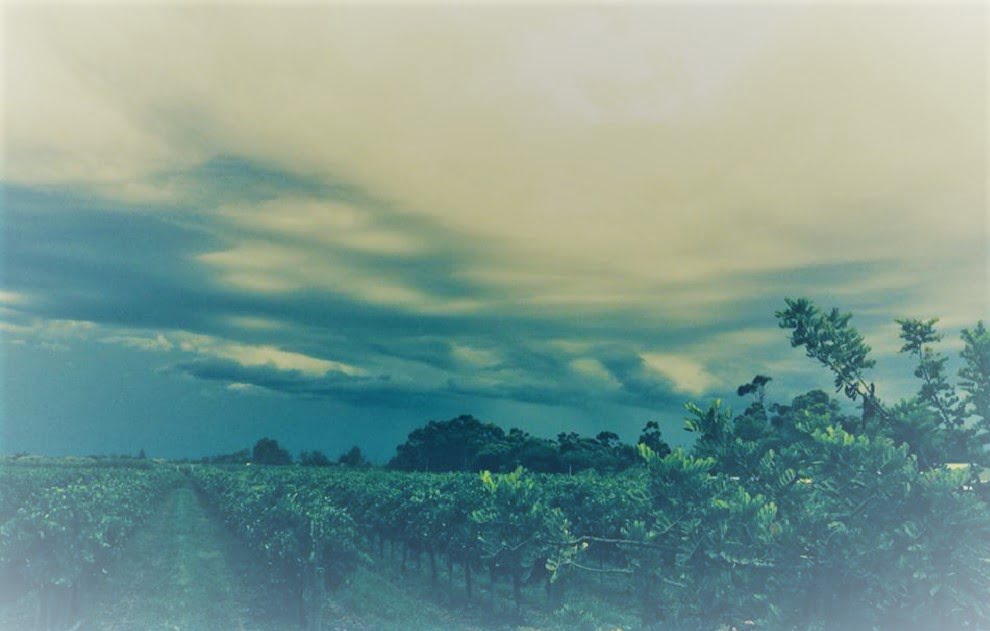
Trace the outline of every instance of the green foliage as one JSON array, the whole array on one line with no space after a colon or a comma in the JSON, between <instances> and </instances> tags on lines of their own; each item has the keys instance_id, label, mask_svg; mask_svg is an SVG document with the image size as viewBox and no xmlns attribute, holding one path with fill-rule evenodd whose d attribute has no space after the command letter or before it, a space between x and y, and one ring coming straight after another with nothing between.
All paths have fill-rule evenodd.
<instances>
[{"instance_id":1,"label":"green foliage","mask_svg":"<svg viewBox=\"0 0 990 631\"><path fill-rule=\"evenodd\" d=\"M663 458L643 448L649 474L647 484L653 509L647 521L631 521L623 532L629 540L641 543L643 557L636 568L645 621L661 620L674 621L677 625L711 628L721 625L741 624L744 620L769 617L765 580L773 565L772 546L779 530L776 505L763 495L750 493L737 479L717 472L715 458L692 456L679 448Z\"/></svg>"},{"instance_id":2,"label":"green foliage","mask_svg":"<svg viewBox=\"0 0 990 631\"><path fill-rule=\"evenodd\" d=\"M914 372L915 376L923 381L919 393L919 399L925 402L938 414L940 423L947 427L961 426L964 422L965 410L947 379L945 368L948 357L934 351L931 344L939 342L943 337L934 330L938 318L928 320L902 319L896 320L901 328L900 337L906 341L900 352L907 353L918 360L918 364Z\"/></svg>"},{"instance_id":3,"label":"green foliage","mask_svg":"<svg viewBox=\"0 0 990 631\"><path fill-rule=\"evenodd\" d=\"M0 469L0 481L4 489L0 502L0 567L19 571L28 583L35 585L72 585L108 560L108 554L117 553L126 537L152 510L155 502L175 481L174 473L158 469L148 471L104 468L70 469L41 468L20 471Z\"/></svg>"},{"instance_id":4,"label":"green foliage","mask_svg":"<svg viewBox=\"0 0 990 631\"><path fill-rule=\"evenodd\" d=\"M269 438L262 438L257 441L252 450L252 456L251 461L256 464L271 465L286 465L292 463L292 458L288 451L280 446L276 440Z\"/></svg>"},{"instance_id":5,"label":"green foliage","mask_svg":"<svg viewBox=\"0 0 990 631\"><path fill-rule=\"evenodd\" d=\"M483 471L510 472L521 465L531 471L572 473L590 469L601 472L622 470L637 463L634 447L618 442L618 436L609 432L601 432L594 438L580 436L574 432L560 433L555 440L538 438L515 428L506 433L498 426L478 420L471 416L461 416L447 421L431 421L425 426L410 433L406 442L397 447L397 454L388 464L388 468L409 471Z\"/></svg>"},{"instance_id":6,"label":"green foliage","mask_svg":"<svg viewBox=\"0 0 990 631\"><path fill-rule=\"evenodd\" d=\"M573 432L558 434L555 447L559 458L557 467L545 470L553 472L564 472L571 473L589 470L601 472L620 471L636 462L635 450L631 446L620 443L616 434L609 432L600 432L594 439L580 436ZM526 466L526 462L520 458L519 466Z\"/></svg>"},{"instance_id":7,"label":"green foliage","mask_svg":"<svg viewBox=\"0 0 990 631\"><path fill-rule=\"evenodd\" d=\"M846 422L842 425L847 431L870 432L874 436L882 435L908 447L922 469L930 469L951 461L983 461L987 458L981 446L990 442L990 428L978 411L985 408L990 394L990 338L980 323L974 331L963 330L964 349L961 355L964 365L960 372L961 386L968 396L962 401L949 382L946 373L947 358L933 349L932 345L942 339L935 327L938 320L899 319L901 337L905 343L901 351L917 359L915 374L922 382L918 395L919 404L903 402L887 410L875 394L874 384L866 382L865 371L875 363L867 357L870 348L856 330L849 325L850 316L833 309L826 314L809 301L787 299L787 309L776 313L782 328L792 329L791 345L805 347L808 356L818 360L833 372L836 388L854 400L863 398L863 417L858 429ZM966 419L972 415L977 416L977 426L967 426ZM884 422L876 426L867 423L875 416Z\"/></svg>"},{"instance_id":8,"label":"green foliage","mask_svg":"<svg viewBox=\"0 0 990 631\"><path fill-rule=\"evenodd\" d=\"M966 329L962 330L962 339L964 343L964 347L960 354L965 364L959 369L960 388L967 393L966 404L968 413L976 416L981 429L990 432L990 335L981 320L972 330Z\"/></svg>"},{"instance_id":9,"label":"green foliage","mask_svg":"<svg viewBox=\"0 0 990 631\"><path fill-rule=\"evenodd\" d=\"M901 337L906 342L901 351L909 354L918 361L914 374L921 380L916 405L909 402L900 405L893 417L899 422L891 428L890 436L908 443L917 455L922 466L928 468L947 462L986 462L983 446L990 442L990 426L985 417L988 397L990 397L990 338L980 322L973 332L964 328L962 335L964 346L960 356L964 363L960 370L960 388L968 395L962 399L950 383L946 373L947 357L935 351L931 345L941 341L942 337L935 329L937 319L924 320L904 319L896 321L901 325ZM967 423L969 417L975 417L975 423Z\"/></svg>"},{"instance_id":10,"label":"green foliage","mask_svg":"<svg viewBox=\"0 0 990 631\"><path fill-rule=\"evenodd\" d=\"M870 404L875 403L872 385L866 383L865 372L875 366L875 361L868 358L870 348L859 333L849 323L853 314L842 314L837 308L824 313L808 299L786 299L787 309L775 313L781 328L791 329L791 346L803 346L808 357L815 359L830 369L834 375L834 384L837 392L842 391L853 400L862 397Z\"/></svg>"},{"instance_id":11,"label":"green foliage","mask_svg":"<svg viewBox=\"0 0 990 631\"><path fill-rule=\"evenodd\" d=\"M891 439L852 434L834 426L812 432L808 443L801 445L800 502L792 503L785 516L792 537L778 550L782 560L784 609L800 619L824 620L828 625L891 628L940 622L948 628L960 628L984 620L982 612L970 605L958 607L933 602L930 595L921 606L916 600L922 589L935 592L947 587L957 596L974 600L990 586L972 567L963 572L962 564L980 566L982 561L955 556L954 548L958 546L985 555L990 515L974 494L963 490L959 480L947 485L944 471L920 472L906 445L896 446ZM959 518L978 526L949 534L943 527ZM935 578L927 567L934 557L945 563ZM932 512L936 504L941 504L947 513Z\"/></svg>"},{"instance_id":12,"label":"green foliage","mask_svg":"<svg viewBox=\"0 0 990 631\"><path fill-rule=\"evenodd\" d=\"M251 450L247 449L243 449L236 452L206 457L200 461L204 463L221 464L244 464L252 461L252 457Z\"/></svg>"},{"instance_id":13,"label":"green foliage","mask_svg":"<svg viewBox=\"0 0 990 631\"><path fill-rule=\"evenodd\" d=\"M299 458L299 464L303 466L321 466L319 467L329 466L332 464L328 457L322 452L318 450L311 451L301 451Z\"/></svg>"},{"instance_id":14,"label":"green foliage","mask_svg":"<svg viewBox=\"0 0 990 631\"><path fill-rule=\"evenodd\" d=\"M645 445L653 452L662 457L670 453L671 449L668 443L663 439L658 421L648 421L644 427L640 436L637 442L638 445Z\"/></svg>"},{"instance_id":15,"label":"green foliage","mask_svg":"<svg viewBox=\"0 0 990 631\"><path fill-rule=\"evenodd\" d=\"M350 467L363 468L370 467L371 463L367 460L359 447L355 445L346 452L340 455L338 459L338 463L344 466Z\"/></svg>"},{"instance_id":16,"label":"green foliage","mask_svg":"<svg viewBox=\"0 0 990 631\"><path fill-rule=\"evenodd\" d=\"M503 441L505 436L503 429L491 423L485 423L469 415L463 415L447 421L431 421L425 426L410 433L406 442L397 447L397 454L388 464L389 468L404 470L439 471L473 470L476 455L490 444Z\"/></svg>"},{"instance_id":17,"label":"green foliage","mask_svg":"<svg viewBox=\"0 0 990 631\"><path fill-rule=\"evenodd\" d=\"M766 387L773 378L763 375L756 375L749 383L740 385L737 389L737 396L747 396L752 394L756 396L756 400L760 407L764 405L766 393Z\"/></svg>"},{"instance_id":18,"label":"green foliage","mask_svg":"<svg viewBox=\"0 0 990 631\"><path fill-rule=\"evenodd\" d=\"M164 492L176 483L178 474L172 469L92 466L68 466L12 467L4 466L0 468L0 592L7 589L6 581L12 579L17 584L35 589L46 595L39 610L39 624L69 627L73 622L75 600L71 595L104 573L112 560L120 554L125 542L134 529L151 515Z\"/></svg>"},{"instance_id":19,"label":"green foliage","mask_svg":"<svg viewBox=\"0 0 990 631\"><path fill-rule=\"evenodd\" d=\"M333 502L325 489L313 484L306 472L319 469L275 469L255 467L233 470L199 467L191 472L201 491L221 514L228 525L258 556L259 562L264 563L274 584L294 593L299 599L300 622L304 624L318 619L326 589L338 586L354 567L361 556L356 546L357 530L352 517Z\"/></svg>"},{"instance_id":20,"label":"green foliage","mask_svg":"<svg viewBox=\"0 0 990 631\"><path fill-rule=\"evenodd\" d=\"M524 575L535 567L546 569L555 568L554 557L561 545L570 538L567 521L562 511L547 504L536 481L519 468L510 474L494 475L486 471L480 474L485 495L483 505L471 513L471 519L478 527L482 556L493 576L500 573L508 574L513 582L516 604L520 606L520 585Z\"/></svg>"},{"instance_id":21,"label":"green foliage","mask_svg":"<svg viewBox=\"0 0 990 631\"><path fill-rule=\"evenodd\" d=\"M901 628L914 627L977 628L989 624L985 603L990 592L990 515L974 471L949 471L943 466L959 453L960 436L971 436L955 421L947 424L941 410L975 415L984 378L981 366L984 332L969 333L965 399L958 404L944 372L945 361L927 346L938 341L933 322L902 321L906 352L916 355L923 386L918 398L883 408L866 376L869 347L838 310L825 314L806 301L789 301L781 326L793 329L792 341L834 372L838 390L865 403L864 418L879 416L884 422L869 424L843 413L839 402L817 389L785 403L765 404L766 376L759 376L736 393L758 398L738 417L716 400L706 407L689 404L685 428L698 436L691 449L668 450L655 421L647 425L637 447L645 466L618 476L536 476L519 471L503 475L484 473L472 482L456 475L403 477L401 495L390 490L400 482L383 478L367 492L385 494L381 502L345 500L362 522L416 550L443 550L470 574L472 567L487 566L494 577L508 574L516 586L543 564L561 586L579 572L626 577L645 626L660 624L680 628ZM542 444L547 462L563 453L616 448L617 436L604 432L590 440L568 432ZM540 444L516 429L481 452L492 462L503 464L522 444ZM577 607L556 609L576 625L591 623Z\"/></svg>"}]
</instances>

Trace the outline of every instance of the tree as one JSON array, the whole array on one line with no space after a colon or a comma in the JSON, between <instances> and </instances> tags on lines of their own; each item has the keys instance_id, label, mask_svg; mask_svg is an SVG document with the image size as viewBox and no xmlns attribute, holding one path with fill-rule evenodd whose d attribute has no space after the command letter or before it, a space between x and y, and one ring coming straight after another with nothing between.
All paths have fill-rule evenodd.
<instances>
[{"instance_id":1,"label":"tree","mask_svg":"<svg viewBox=\"0 0 990 631\"><path fill-rule=\"evenodd\" d=\"M764 406L766 385L772 380L771 376L757 375L749 383L741 385L737 388L737 395L741 397L755 394L757 403L761 406Z\"/></svg>"},{"instance_id":2,"label":"tree","mask_svg":"<svg viewBox=\"0 0 990 631\"><path fill-rule=\"evenodd\" d=\"M601 472L623 470L636 461L636 454L631 446L621 444L614 432L602 431L595 438L583 437L573 432L557 434L557 447L562 471L573 473L586 470L595 470ZM520 462L523 466L528 467L528 463Z\"/></svg>"},{"instance_id":3,"label":"tree","mask_svg":"<svg viewBox=\"0 0 990 631\"><path fill-rule=\"evenodd\" d=\"M901 337L906 342L901 351L915 357L918 362L914 374L923 381L917 397L936 417L935 422L946 430L933 435L933 441L940 443L931 450L941 458L932 464L948 461L986 461L986 456L979 448L990 441L990 335L980 321L973 330L964 329L961 334L964 346L960 354L963 364L959 371L959 386L966 396L961 398L949 382L946 372L947 357L933 349L932 345L943 338L935 329L938 318L926 320L904 319L897 320L901 327ZM916 413L908 418L915 421L915 432L919 427L920 415ZM967 424L967 418L976 421Z\"/></svg>"},{"instance_id":4,"label":"tree","mask_svg":"<svg viewBox=\"0 0 990 631\"><path fill-rule=\"evenodd\" d=\"M597 441L608 448L612 448L619 444L619 437L616 433L609 431L601 431L595 437Z\"/></svg>"},{"instance_id":5,"label":"tree","mask_svg":"<svg viewBox=\"0 0 990 631\"><path fill-rule=\"evenodd\" d=\"M657 454L659 457L663 457L671 453L671 449L668 443L662 438L662 434L658 422L654 421L649 421L645 425L639 438L637 444L645 445L651 449L653 453Z\"/></svg>"},{"instance_id":6,"label":"tree","mask_svg":"<svg viewBox=\"0 0 990 631\"><path fill-rule=\"evenodd\" d=\"M492 423L483 422L469 415L464 415L445 421L431 421L425 426L417 429L409 434L406 442L397 447L397 453L388 464L389 468L404 470L452 471L465 470L477 470L475 460L479 452L486 447L505 440L505 431Z\"/></svg>"},{"instance_id":7,"label":"tree","mask_svg":"<svg viewBox=\"0 0 990 631\"><path fill-rule=\"evenodd\" d=\"M274 465L284 465L292 463L292 456L287 450L279 446L277 441L268 437L257 440L259 441L253 446L251 461L257 464Z\"/></svg>"},{"instance_id":8,"label":"tree","mask_svg":"<svg viewBox=\"0 0 990 631\"><path fill-rule=\"evenodd\" d=\"M224 454L206 457L201 460L204 462L222 464L243 464L251 461L252 459L250 450L245 448L236 452L228 454Z\"/></svg>"},{"instance_id":9,"label":"tree","mask_svg":"<svg viewBox=\"0 0 990 631\"><path fill-rule=\"evenodd\" d=\"M716 400L706 409L690 404L686 429L700 434L689 455L679 451L660 459L643 448L656 513L646 520L628 523L623 533L628 548L642 550L629 567L641 580L646 623L662 620L684 628L741 628L740 618L772 628L983 628L988 618L984 604L990 581L986 571L990 523L986 500L974 491L984 487L972 472L941 467L960 435L955 394L944 375L944 360L927 346L938 340L933 321L902 321L906 349L920 360L917 373L923 382L921 395L884 409L867 377L869 346L837 309L825 314L803 299L778 314L782 327L793 329L792 342L833 371L837 390L864 403L864 420L842 414L839 404L820 389L797 397L788 405L771 404L772 419L766 425L763 405L752 404L742 416L734 418ZM978 328L963 335L966 424L986 418L977 412L990 383L990 342ZM744 385L739 394L757 393ZM674 603L659 612L657 603Z\"/></svg>"},{"instance_id":10,"label":"tree","mask_svg":"<svg viewBox=\"0 0 990 631\"><path fill-rule=\"evenodd\" d=\"M433 421L409 434L407 441L397 447L397 453L388 464L389 468L402 470L455 471L479 471L510 472L520 466L532 471L553 473L574 472L591 469L601 472L623 470L638 462L635 447L621 442L614 432L602 431L593 439L574 432L559 433L555 440L536 437L514 427L507 433L494 424L483 422L471 416L462 416L446 421Z\"/></svg>"},{"instance_id":11,"label":"tree","mask_svg":"<svg viewBox=\"0 0 990 631\"><path fill-rule=\"evenodd\" d=\"M895 320L901 327L900 338L906 341L900 352L909 354L919 361L914 373L923 383L919 392L919 398L930 406L939 416L940 422L947 427L960 426L964 423L965 410L954 390L948 382L945 372L947 357L934 351L931 344L941 341L942 337L935 329L938 318L928 320L904 319Z\"/></svg>"},{"instance_id":12,"label":"tree","mask_svg":"<svg viewBox=\"0 0 990 631\"><path fill-rule=\"evenodd\" d=\"M853 400L863 399L863 415L859 430L846 426L845 431L890 437L897 445L906 444L923 469L938 467L950 458L973 459L970 443L987 441L988 433L965 427L967 415L978 416L977 426L982 429L980 409L985 411L990 391L990 341L981 323L973 331L963 330L964 349L961 356L965 363L960 372L961 386L968 395L962 403L945 376L946 358L934 351L931 345L942 338L935 328L936 320L900 319L901 337L905 342L901 350L919 360L914 374L923 381L918 397L923 406L908 401L887 410L880 402L873 383L867 383L865 371L876 364L868 356L870 348L856 330L848 324L852 314L841 314L836 308L825 314L807 299L786 300L787 309L776 313L781 327L792 329L791 346L803 346L808 356L818 360L833 372L837 391L842 391ZM868 421L876 416L883 424L868 428ZM935 425L942 427L944 431L936 431Z\"/></svg>"},{"instance_id":13,"label":"tree","mask_svg":"<svg viewBox=\"0 0 990 631\"><path fill-rule=\"evenodd\" d=\"M867 357L871 349L857 330L849 324L853 314L843 314L834 308L826 314L809 300L802 298L794 300L787 298L787 309L775 313L781 328L792 329L790 344L794 347L803 346L808 357L818 360L833 372L836 392L843 392L854 401L861 397L863 401L862 429L866 429L868 422L875 416L887 417L886 413L875 393L875 384L867 382L866 371L875 366L875 361Z\"/></svg>"},{"instance_id":14,"label":"tree","mask_svg":"<svg viewBox=\"0 0 990 631\"><path fill-rule=\"evenodd\" d=\"M359 447L355 445L349 450L339 456L338 463L344 466L359 468L363 468L371 466L371 464L365 457Z\"/></svg>"},{"instance_id":15,"label":"tree","mask_svg":"<svg viewBox=\"0 0 990 631\"><path fill-rule=\"evenodd\" d=\"M550 472L564 472L568 469L561 459L561 454L556 442L548 439L537 438L519 430L514 430L509 432L508 443L508 453L502 464L497 470L508 472L521 465L530 471Z\"/></svg>"},{"instance_id":16,"label":"tree","mask_svg":"<svg viewBox=\"0 0 990 631\"><path fill-rule=\"evenodd\" d=\"M304 466L317 466L322 467L329 466L332 464L328 457L323 452L316 450L311 451L304 451L300 453L299 459L299 463Z\"/></svg>"}]
</instances>

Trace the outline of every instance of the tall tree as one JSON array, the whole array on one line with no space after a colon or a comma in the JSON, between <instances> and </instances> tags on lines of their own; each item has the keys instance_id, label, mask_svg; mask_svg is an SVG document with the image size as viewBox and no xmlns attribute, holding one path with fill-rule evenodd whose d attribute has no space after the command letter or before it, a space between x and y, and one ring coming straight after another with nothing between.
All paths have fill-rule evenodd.
<instances>
[{"instance_id":1,"label":"tall tree","mask_svg":"<svg viewBox=\"0 0 990 631\"><path fill-rule=\"evenodd\" d=\"M265 437L257 441L252 450L252 461L257 464L278 465L292 464L292 457L288 451L280 446L276 440Z\"/></svg>"},{"instance_id":2,"label":"tall tree","mask_svg":"<svg viewBox=\"0 0 990 631\"><path fill-rule=\"evenodd\" d=\"M941 341L942 337L935 329L938 318L928 320L906 319L896 319L901 328L900 336L905 342L900 352L909 354L918 361L914 375L923 381L919 393L919 398L928 405L938 414L940 422L947 427L963 425L966 410L960 403L959 398L948 381L945 370L947 357L933 349L932 344Z\"/></svg>"},{"instance_id":3,"label":"tall tree","mask_svg":"<svg viewBox=\"0 0 990 631\"><path fill-rule=\"evenodd\" d=\"M862 397L863 405L862 429L866 429L868 422L875 417L890 418L875 394L875 384L867 380L866 371L875 366L875 361L867 357L871 349L856 329L849 324L853 314L843 313L834 308L827 313L822 311L812 302L804 298L794 299L787 298L786 302L787 308L775 314L781 328L791 329L791 346L804 347L808 357L816 359L833 372L836 392L843 392L854 401Z\"/></svg>"},{"instance_id":4,"label":"tall tree","mask_svg":"<svg viewBox=\"0 0 990 631\"><path fill-rule=\"evenodd\" d=\"M668 443L663 438L658 421L648 421L644 427L636 444L641 444L646 446L659 457L663 457L671 453L671 449Z\"/></svg>"},{"instance_id":5,"label":"tall tree","mask_svg":"<svg viewBox=\"0 0 990 631\"><path fill-rule=\"evenodd\" d=\"M766 389L767 385L773 378L763 375L756 375L749 383L741 385L737 388L737 395L741 397L754 394L757 402L760 406L764 406L765 401Z\"/></svg>"},{"instance_id":6,"label":"tall tree","mask_svg":"<svg viewBox=\"0 0 990 631\"><path fill-rule=\"evenodd\" d=\"M355 445L345 453L341 454L338 459L338 463L345 466L359 468L363 468L371 466L371 464L365 457L359 447Z\"/></svg>"}]
</instances>

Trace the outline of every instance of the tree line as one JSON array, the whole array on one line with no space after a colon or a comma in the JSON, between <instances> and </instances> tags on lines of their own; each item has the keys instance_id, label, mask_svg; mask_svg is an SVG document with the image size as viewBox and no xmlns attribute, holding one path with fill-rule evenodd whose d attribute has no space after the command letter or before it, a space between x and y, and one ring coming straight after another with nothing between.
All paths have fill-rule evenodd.
<instances>
[{"instance_id":1,"label":"tree line","mask_svg":"<svg viewBox=\"0 0 990 631\"><path fill-rule=\"evenodd\" d=\"M247 463L265 465L290 465L296 462L303 466L314 466L321 467L338 465L359 468L371 467L371 464L358 446L354 446L339 455L336 460L332 460L321 450L302 451L296 461L289 451L280 445L277 440L267 437L258 440L250 450L246 448L232 453L205 457L199 461L206 464L243 464Z\"/></svg>"},{"instance_id":2,"label":"tree line","mask_svg":"<svg viewBox=\"0 0 990 631\"><path fill-rule=\"evenodd\" d=\"M620 471L641 462L636 446L620 442L618 434L603 430L593 437L580 435L575 432L561 432L554 438L540 438L514 427L507 432L493 423L481 421L467 414L445 421L432 421L410 433L406 441L397 447L397 453L387 464L387 468L404 471L477 471L510 472L521 466L530 471L548 473L574 473L586 470L594 470L602 473ZM659 454L670 453L670 446L663 440L657 421L651 421L646 424L637 442L649 446Z\"/></svg>"}]
</instances>

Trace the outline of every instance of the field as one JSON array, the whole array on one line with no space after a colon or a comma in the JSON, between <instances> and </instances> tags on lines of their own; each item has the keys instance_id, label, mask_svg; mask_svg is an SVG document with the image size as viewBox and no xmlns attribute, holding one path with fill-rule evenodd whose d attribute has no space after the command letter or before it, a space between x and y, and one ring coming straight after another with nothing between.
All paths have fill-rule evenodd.
<instances>
[{"instance_id":1,"label":"field","mask_svg":"<svg viewBox=\"0 0 990 631\"><path fill-rule=\"evenodd\" d=\"M875 475L861 477L864 486L837 499L822 467L818 479L800 476L764 455L758 464L764 479L748 479L749 493L738 477L715 470L714 461L676 452L662 457L643 449L644 464L621 474L416 473L324 467L178 464L140 461L101 464L77 460L7 461L0 468L0 629L386 629L893 628L983 628L987 588L987 508L964 471L918 471L904 450L880 443ZM834 432L816 439L850 455L870 445ZM963 523L972 533L951 527Z\"/></svg>"},{"instance_id":2,"label":"field","mask_svg":"<svg viewBox=\"0 0 990 631\"><path fill-rule=\"evenodd\" d=\"M494 572L482 558L483 550L451 536L471 537L472 507L445 505L454 512L444 515L422 503L437 498L432 492L460 487L464 493L484 493L480 476L396 474L274 467L234 467L158 464L145 467L99 466L84 461L44 459L35 463L0 466L3 576L0 628L93 629L300 629L516 628L525 622L544 628L570 628L584 620L592 628L595 614L611 617L615 626L637 617L622 605L629 589L611 577L573 588L586 591L584 609L576 609L546 591L549 575L531 576L534 547L516 560L530 567L509 568L503 561ZM349 513L334 507L346 502L356 515L363 500L372 511L383 501L395 504L389 518L360 528ZM140 495L141 503L102 502L100 498L123 498ZM513 577L520 581L518 594L513 592ZM391 492L372 497L390 484Z\"/></svg>"}]
</instances>

